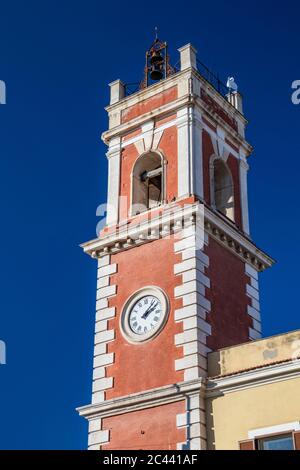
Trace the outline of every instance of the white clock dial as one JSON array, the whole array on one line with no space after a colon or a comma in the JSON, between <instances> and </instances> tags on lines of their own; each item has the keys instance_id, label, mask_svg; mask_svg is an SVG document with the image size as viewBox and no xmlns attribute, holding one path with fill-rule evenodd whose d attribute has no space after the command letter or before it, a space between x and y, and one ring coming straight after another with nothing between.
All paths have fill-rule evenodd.
<instances>
[{"instance_id":1,"label":"white clock dial","mask_svg":"<svg viewBox=\"0 0 300 470\"><path fill-rule=\"evenodd\" d=\"M136 334L140 335L144 335L150 333L160 322L163 311L162 305L160 300L156 296L152 295L144 295L146 296L139 298L131 308L129 314L129 325L132 331Z\"/></svg>"},{"instance_id":2,"label":"white clock dial","mask_svg":"<svg viewBox=\"0 0 300 470\"><path fill-rule=\"evenodd\" d=\"M120 319L120 329L122 334L128 342L137 344L152 340L154 338L158 335L165 325L167 321L169 313L169 303L168 298L164 292L159 287L153 286L147 286L135 292L127 301L124 306Z\"/></svg>"}]
</instances>

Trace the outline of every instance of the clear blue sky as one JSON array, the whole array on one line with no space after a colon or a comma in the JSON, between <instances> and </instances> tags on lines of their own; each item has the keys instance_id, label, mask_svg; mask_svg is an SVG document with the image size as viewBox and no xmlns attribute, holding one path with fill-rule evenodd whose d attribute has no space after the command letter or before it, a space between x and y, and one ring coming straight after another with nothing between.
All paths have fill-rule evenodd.
<instances>
[{"instance_id":1,"label":"clear blue sky","mask_svg":"<svg viewBox=\"0 0 300 470\"><path fill-rule=\"evenodd\" d=\"M0 338L7 343L7 365L0 367L0 448L5 449L77 449L86 447L87 430L85 422L75 411L75 407L90 402L96 275L96 263L82 253L78 244L95 237L96 207L106 199L106 167L105 149L98 136L108 125L103 107L108 103L108 82L118 78L130 83L140 80L144 64L144 52L152 41L154 26L159 25L161 39L168 41L173 63L178 61L177 48L189 42L196 46L199 59L225 78L233 73L244 96L244 110L250 122L247 137L256 149L249 162L251 166L249 185L252 236L257 244L278 260L278 264L261 276L261 300L264 335L270 335L299 328L298 286L300 255L299 194L300 150L299 137L300 107L291 103L291 81L300 79L299 60L299 2L289 1L279 4L269 1L164 2L160 3L80 1L29 1L2 2L0 9L0 78L7 84L7 105L0 107L0 195L1 207Z\"/></svg>"}]
</instances>

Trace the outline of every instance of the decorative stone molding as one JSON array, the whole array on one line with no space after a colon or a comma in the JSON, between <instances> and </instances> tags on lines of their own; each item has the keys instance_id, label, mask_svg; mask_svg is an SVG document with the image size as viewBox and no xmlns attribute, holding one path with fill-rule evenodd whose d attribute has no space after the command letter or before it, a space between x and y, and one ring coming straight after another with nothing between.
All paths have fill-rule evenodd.
<instances>
[{"instance_id":1,"label":"decorative stone molding","mask_svg":"<svg viewBox=\"0 0 300 470\"><path fill-rule=\"evenodd\" d=\"M124 413L152 408L156 406L167 404L183 400L188 396L196 394L205 389L205 379L201 376L199 379L186 382L181 382L169 385L124 396L104 401L106 402L96 403L78 408L77 409L80 415L90 420L119 415Z\"/></svg>"},{"instance_id":2,"label":"decorative stone molding","mask_svg":"<svg viewBox=\"0 0 300 470\"><path fill-rule=\"evenodd\" d=\"M157 150L159 143L165 129L161 128L155 129L154 126L154 120L151 120L143 125L142 126L142 132L134 142L134 144L139 154L146 152L153 151ZM128 143L125 140L124 144Z\"/></svg>"},{"instance_id":3,"label":"decorative stone molding","mask_svg":"<svg viewBox=\"0 0 300 470\"><path fill-rule=\"evenodd\" d=\"M190 225L191 221L202 205L201 201L196 203L187 205L182 207L177 204L166 205L163 214L141 222L128 228L127 225L118 228L112 233L102 237L90 241L81 245L85 252L95 258L106 256L106 255L130 249L138 245L151 242L154 239L161 238L176 233L185 227ZM228 249L233 252L243 260L248 262L258 271L262 271L273 264L274 260L252 243L250 239L240 232L234 224L205 206L204 212L205 224L205 231ZM155 232L155 237L151 234Z\"/></svg>"}]
</instances>

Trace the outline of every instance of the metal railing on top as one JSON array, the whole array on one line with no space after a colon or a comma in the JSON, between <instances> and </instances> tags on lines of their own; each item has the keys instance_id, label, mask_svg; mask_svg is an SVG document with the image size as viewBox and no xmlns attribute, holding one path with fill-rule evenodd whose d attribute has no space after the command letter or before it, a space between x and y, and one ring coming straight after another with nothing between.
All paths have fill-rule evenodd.
<instances>
[{"instance_id":1,"label":"metal railing on top","mask_svg":"<svg viewBox=\"0 0 300 470\"><path fill-rule=\"evenodd\" d=\"M197 59L197 69L200 75L212 85L218 93L219 93L224 97L228 96L229 91L228 87L220 80L218 76L214 73L204 64ZM128 96L137 92L143 88L143 82L137 82L133 83L129 83L125 84L125 96ZM180 71L180 61L173 68L175 73Z\"/></svg>"},{"instance_id":2,"label":"metal railing on top","mask_svg":"<svg viewBox=\"0 0 300 470\"><path fill-rule=\"evenodd\" d=\"M197 59L197 69L201 76L205 79L225 98L227 94L228 96L229 91L228 87L220 80L218 76L213 73L208 67Z\"/></svg>"},{"instance_id":3,"label":"metal railing on top","mask_svg":"<svg viewBox=\"0 0 300 470\"><path fill-rule=\"evenodd\" d=\"M124 85L125 91L125 96L128 96L137 92L141 89L141 82L136 82L134 83L127 83Z\"/></svg>"}]
</instances>

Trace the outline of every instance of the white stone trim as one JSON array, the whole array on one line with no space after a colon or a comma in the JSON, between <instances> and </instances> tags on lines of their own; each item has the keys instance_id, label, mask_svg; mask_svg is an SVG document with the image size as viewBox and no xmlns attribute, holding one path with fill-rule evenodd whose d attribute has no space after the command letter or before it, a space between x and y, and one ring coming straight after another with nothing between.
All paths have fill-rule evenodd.
<instances>
[{"instance_id":1,"label":"white stone trim","mask_svg":"<svg viewBox=\"0 0 300 470\"><path fill-rule=\"evenodd\" d=\"M183 333L179 333L175 335L175 344L183 349L183 358L175 360L175 370L184 370L184 380L196 379L197 377L206 375L207 367L206 356L208 348L206 346L206 336L211 334L211 327L206 321L206 315L210 310L210 303L205 296L207 287L210 285L209 280L204 274L204 268L208 265L209 261L207 255L203 253L203 249L197 249L197 231L195 225L191 225L188 229L181 232L181 240L174 243L174 249L175 253L180 254L182 259L188 249L190 253L189 258L174 265L174 275L182 277L182 284L175 287L174 292L175 298L182 298L182 308L175 309L175 321L183 324ZM185 281L184 274L192 272L194 279Z\"/></svg>"},{"instance_id":2,"label":"white stone trim","mask_svg":"<svg viewBox=\"0 0 300 470\"><path fill-rule=\"evenodd\" d=\"M188 107L186 107L177 111L177 117L179 121L177 125L177 145L178 187L177 186L178 197L182 197L189 196L191 192L190 183L190 159L189 126Z\"/></svg>"},{"instance_id":3,"label":"white stone trim","mask_svg":"<svg viewBox=\"0 0 300 470\"><path fill-rule=\"evenodd\" d=\"M251 315L251 317L259 322L261 321L260 312L251 306L249 304L247 307L247 312L250 317Z\"/></svg>"},{"instance_id":4,"label":"white stone trim","mask_svg":"<svg viewBox=\"0 0 300 470\"><path fill-rule=\"evenodd\" d=\"M100 344L95 344L94 351L94 356L96 356L102 354L106 354L107 352L107 343L98 343Z\"/></svg>"},{"instance_id":5,"label":"white stone trim","mask_svg":"<svg viewBox=\"0 0 300 470\"><path fill-rule=\"evenodd\" d=\"M106 298L102 298L102 299L97 300L96 305L96 311L103 309L106 309L108 306L108 300Z\"/></svg>"},{"instance_id":6,"label":"white stone trim","mask_svg":"<svg viewBox=\"0 0 300 470\"><path fill-rule=\"evenodd\" d=\"M253 439L267 435L285 433L291 431L299 431L300 429L300 422L298 421L294 421L296 422L292 422L281 424L275 425L262 428L258 428L253 430L248 431L248 439Z\"/></svg>"},{"instance_id":7,"label":"white stone trim","mask_svg":"<svg viewBox=\"0 0 300 470\"><path fill-rule=\"evenodd\" d=\"M115 329L109 329L109 320L115 317L116 313L115 307L109 307L109 300L112 296L116 295L117 289L116 285L111 285L111 280L110 276L117 272L117 266L115 263L111 264L111 255L107 255L102 258L98 259L97 288L96 316L95 329L95 341L94 349L92 399L92 403L97 403L105 400L105 390L113 387L113 377L107 377L107 368L114 363L115 358L114 353L108 353L108 344L115 339ZM104 287L101 280L105 280L105 285Z\"/></svg>"},{"instance_id":8,"label":"white stone trim","mask_svg":"<svg viewBox=\"0 0 300 470\"><path fill-rule=\"evenodd\" d=\"M182 71L190 68L191 67L195 69L197 69L196 55L197 53L196 49L189 43L182 47L178 49L178 50L180 54L180 61L181 69Z\"/></svg>"},{"instance_id":9,"label":"white stone trim","mask_svg":"<svg viewBox=\"0 0 300 470\"><path fill-rule=\"evenodd\" d=\"M258 279L258 274L257 270L256 270L251 266L247 263L245 265L245 270L246 274L252 278L257 281Z\"/></svg>"},{"instance_id":10,"label":"white stone trim","mask_svg":"<svg viewBox=\"0 0 300 470\"><path fill-rule=\"evenodd\" d=\"M95 380L93 383L93 392L96 392L105 390L113 387L113 377L107 377L109 378L104 378Z\"/></svg>"},{"instance_id":11,"label":"white stone trim","mask_svg":"<svg viewBox=\"0 0 300 470\"><path fill-rule=\"evenodd\" d=\"M105 392L113 387L114 381L114 377L107 377L107 368L114 364L115 358L115 353L108 353L108 344L115 339L115 329L109 329L109 320L114 318L116 314L116 307L109 307L109 300L112 296L116 295L117 289L116 285L111 285L111 276L117 272L117 264L111 264L111 255L106 255L98 259L97 286L97 293L95 331L93 370L93 377L91 406L96 406L97 404L104 403L106 399ZM92 417L89 422L88 450L100 450L101 445L109 442L109 430L102 430L102 419L98 417Z\"/></svg>"},{"instance_id":12,"label":"white stone trim","mask_svg":"<svg viewBox=\"0 0 300 470\"><path fill-rule=\"evenodd\" d=\"M122 148L126 148L129 145L135 145L139 153L142 153L150 149L148 142L150 140L148 135L149 131L143 131L143 124L142 127L142 132L139 134L131 138L122 141ZM168 128L176 126L178 122L177 117L163 124L157 126L152 132L151 136L151 140L153 139L152 149L157 149L158 146L163 133Z\"/></svg>"},{"instance_id":13,"label":"white stone trim","mask_svg":"<svg viewBox=\"0 0 300 470\"><path fill-rule=\"evenodd\" d=\"M247 313L252 319L252 327L249 327L249 340L255 340L260 339L262 336L261 318L260 313L259 294L258 275L256 270L251 266L247 263L245 263L245 274L250 277L250 284L246 284L246 294L250 299L250 305L247 306Z\"/></svg>"},{"instance_id":14,"label":"white stone trim","mask_svg":"<svg viewBox=\"0 0 300 470\"><path fill-rule=\"evenodd\" d=\"M106 287L97 289L97 300L101 299L102 298L107 298L115 295L116 293L116 285L111 285Z\"/></svg>"},{"instance_id":15,"label":"white stone trim","mask_svg":"<svg viewBox=\"0 0 300 470\"><path fill-rule=\"evenodd\" d=\"M113 329L102 332L96 333L95 336L95 344L102 343L107 343L115 339L115 332Z\"/></svg>"},{"instance_id":16,"label":"white stone trim","mask_svg":"<svg viewBox=\"0 0 300 470\"><path fill-rule=\"evenodd\" d=\"M249 167L247 163L245 153L241 148L240 153L239 175L240 181L240 198L241 202L242 222L243 230L248 236L250 232L249 223L249 218L248 199L247 176L248 171Z\"/></svg>"},{"instance_id":17,"label":"white stone trim","mask_svg":"<svg viewBox=\"0 0 300 470\"><path fill-rule=\"evenodd\" d=\"M108 276L117 272L117 266L114 262L114 264L110 264L105 266L98 269L98 280L100 277L100 279L104 277L108 277Z\"/></svg>"},{"instance_id":18,"label":"white stone trim","mask_svg":"<svg viewBox=\"0 0 300 470\"><path fill-rule=\"evenodd\" d=\"M109 276L105 276L100 278L97 280L97 289L104 287L107 287L109 284L109 280L110 280Z\"/></svg>"},{"instance_id":19,"label":"white stone trim","mask_svg":"<svg viewBox=\"0 0 300 470\"><path fill-rule=\"evenodd\" d=\"M97 310L96 315L96 321L101 320L114 318L116 314L116 309L115 307L111 307L109 308L105 308Z\"/></svg>"},{"instance_id":20,"label":"white stone trim","mask_svg":"<svg viewBox=\"0 0 300 470\"><path fill-rule=\"evenodd\" d=\"M184 428L186 431L186 442L177 443L177 450L205 450L207 447L206 440L206 424L205 401L200 390L197 394L189 395L186 399L186 413L177 414L176 419L177 428L180 429Z\"/></svg>"},{"instance_id":21,"label":"white stone trim","mask_svg":"<svg viewBox=\"0 0 300 470\"><path fill-rule=\"evenodd\" d=\"M105 431L98 431L90 433L89 432L88 445L90 446L98 444L100 445L109 442L109 431L107 430L103 430Z\"/></svg>"},{"instance_id":22,"label":"white stone trim","mask_svg":"<svg viewBox=\"0 0 300 470\"><path fill-rule=\"evenodd\" d=\"M77 408L80 415L90 419L108 417L154 407L183 400L188 396L193 395L200 392L204 394L205 382L204 378L201 377L195 380L187 381L160 387L116 398L102 402Z\"/></svg>"},{"instance_id":23,"label":"white stone trim","mask_svg":"<svg viewBox=\"0 0 300 470\"><path fill-rule=\"evenodd\" d=\"M204 194L203 183L202 130L203 128L201 114L199 110L194 108L191 106L187 106L177 111L177 143L178 165L178 197L185 197L194 194L202 198Z\"/></svg>"},{"instance_id":24,"label":"white stone trim","mask_svg":"<svg viewBox=\"0 0 300 470\"><path fill-rule=\"evenodd\" d=\"M109 149L107 154L108 158L108 179L107 202L107 211L106 222L108 226L113 225L117 223L119 218L119 195L120 179L121 147L121 141L120 137L116 137L110 141L109 145Z\"/></svg>"},{"instance_id":25,"label":"white stone trim","mask_svg":"<svg viewBox=\"0 0 300 470\"><path fill-rule=\"evenodd\" d=\"M96 321L95 332L97 333L102 331L106 331L108 327L108 321L106 320Z\"/></svg>"},{"instance_id":26,"label":"white stone trim","mask_svg":"<svg viewBox=\"0 0 300 470\"><path fill-rule=\"evenodd\" d=\"M119 79L118 79L114 81L110 83L109 82L110 92L110 105L114 104L118 102L124 98L125 94L125 87L121 80Z\"/></svg>"}]
</instances>

